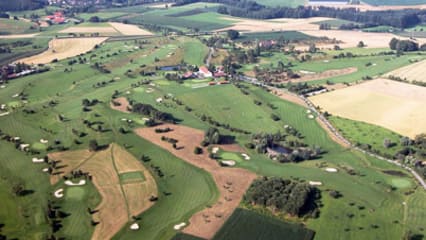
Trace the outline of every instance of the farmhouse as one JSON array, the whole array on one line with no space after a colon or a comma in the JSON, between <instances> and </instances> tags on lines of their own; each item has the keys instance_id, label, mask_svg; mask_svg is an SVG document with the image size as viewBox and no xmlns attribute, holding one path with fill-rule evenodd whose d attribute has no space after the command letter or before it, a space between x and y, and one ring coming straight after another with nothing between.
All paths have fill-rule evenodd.
<instances>
[{"instance_id":1,"label":"farmhouse","mask_svg":"<svg viewBox=\"0 0 426 240\"><path fill-rule=\"evenodd\" d=\"M213 77L213 75L208 69L206 66L201 66L199 69L198 74L197 72L198 77L203 78Z\"/></svg>"},{"instance_id":2,"label":"farmhouse","mask_svg":"<svg viewBox=\"0 0 426 240\"><path fill-rule=\"evenodd\" d=\"M65 23L66 18L64 16L62 12L55 12L54 15L52 15L46 16L45 20L51 23L56 24L61 24Z\"/></svg>"}]
</instances>

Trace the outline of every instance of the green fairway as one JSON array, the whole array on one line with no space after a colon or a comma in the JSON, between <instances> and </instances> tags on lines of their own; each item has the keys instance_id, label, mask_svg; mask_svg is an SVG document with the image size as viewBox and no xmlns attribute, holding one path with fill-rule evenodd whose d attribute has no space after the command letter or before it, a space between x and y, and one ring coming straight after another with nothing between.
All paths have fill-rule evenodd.
<instances>
[{"instance_id":1,"label":"green fairway","mask_svg":"<svg viewBox=\"0 0 426 240\"><path fill-rule=\"evenodd\" d=\"M395 178L391 180L391 183L394 187L399 188L408 188L412 186L412 183L406 179Z\"/></svg>"},{"instance_id":2,"label":"green fairway","mask_svg":"<svg viewBox=\"0 0 426 240\"><path fill-rule=\"evenodd\" d=\"M377 151L379 154L383 154L387 155L391 157L403 148L400 143L402 136L389 130L382 127L362 122L347 119L335 116L332 116L328 118L332 124L339 130L339 132L354 144L369 144L373 150ZM385 139L389 139L389 140L396 145L389 148L387 148L383 145Z\"/></svg>"},{"instance_id":3,"label":"green fairway","mask_svg":"<svg viewBox=\"0 0 426 240\"><path fill-rule=\"evenodd\" d=\"M68 187L65 194L66 198L74 200L82 200L85 194L85 191L83 187L72 186L74 187Z\"/></svg>"}]
</instances>

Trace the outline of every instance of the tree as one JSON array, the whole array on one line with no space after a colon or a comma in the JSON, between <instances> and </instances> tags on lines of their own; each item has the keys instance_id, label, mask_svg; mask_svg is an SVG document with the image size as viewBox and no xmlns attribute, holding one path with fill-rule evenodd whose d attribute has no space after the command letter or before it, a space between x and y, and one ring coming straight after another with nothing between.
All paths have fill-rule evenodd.
<instances>
[{"instance_id":1,"label":"tree","mask_svg":"<svg viewBox=\"0 0 426 240\"><path fill-rule=\"evenodd\" d=\"M194 148L194 154L197 154L198 155L203 153L203 149L197 146L197 147Z\"/></svg>"},{"instance_id":2,"label":"tree","mask_svg":"<svg viewBox=\"0 0 426 240\"><path fill-rule=\"evenodd\" d=\"M365 45L363 41L359 41L358 45L357 46L358 48L362 48L366 46Z\"/></svg>"},{"instance_id":3,"label":"tree","mask_svg":"<svg viewBox=\"0 0 426 240\"><path fill-rule=\"evenodd\" d=\"M97 16L93 16L89 18L89 22L97 23L102 21L101 20L98 16Z\"/></svg>"},{"instance_id":4,"label":"tree","mask_svg":"<svg viewBox=\"0 0 426 240\"><path fill-rule=\"evenodd\" d=\"M238 38L240 34L238 31L230 29L230 30L227 31L227 35L230 40L233 40Z\"/></svg>"},{"instance_id":5,"label":"tree","mask_svg":"<svg viewBox=\"0 0 426 240\"><path fill-rule=\"evenodd\" d=\"M308 51L311 53L315 53L317 50L316 45L313 43L309 45L309 47Z\"/></svg>"},{"instance_id":6,"label":"tree","mask_svg":"<svg viewBox=\"0 0 426 240\"><path fill-rule=\"evenodd\" d=\"M89 145L89 151L95 152L93 151L98 151L100 147L97 141L98 140L90 140Z\"/></svg>"}]
</instances>

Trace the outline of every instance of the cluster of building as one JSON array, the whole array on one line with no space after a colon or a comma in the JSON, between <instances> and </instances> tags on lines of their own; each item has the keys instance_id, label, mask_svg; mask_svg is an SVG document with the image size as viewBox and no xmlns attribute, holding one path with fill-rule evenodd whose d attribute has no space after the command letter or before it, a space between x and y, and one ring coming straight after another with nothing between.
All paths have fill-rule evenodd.
<instances>
[{"instance_id":1,"label":"cluster of building","mask_svg":"<svg viewBox=\"0 0 426 240\"><path fill-rule=\"evenodd\" d=\"M184 79L203 78L219 78L224 77L227 75L225 74L223 66L217 66L214 72L211 72L206 66L202 66L200 67L199 67L197 72L189 71L182 75L183 80Z\"/></svg>"},{"instance_id":2,"label":"cluster of building","mask_svg":"<svg viewBox=\"0 0 426 240\"><path fill-rule=\"evenodd\" d=\"M66 18L63 13L58 11L59 12L55 12L53 15L49 15L45 17L45 21L47 21L51 23L52 24L61 24L65 23L67 19Z\"/></svg>"}]
</instances>

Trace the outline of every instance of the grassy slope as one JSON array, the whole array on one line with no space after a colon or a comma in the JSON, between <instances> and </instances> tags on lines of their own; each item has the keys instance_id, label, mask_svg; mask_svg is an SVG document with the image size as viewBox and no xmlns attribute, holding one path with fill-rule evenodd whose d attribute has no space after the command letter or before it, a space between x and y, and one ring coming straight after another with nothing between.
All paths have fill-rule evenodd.
<instances>
[{"instance_id":1,"label":"grassy slope","mask_svg":"<svg viewBox=\"0 0 426 240\"><path fill-rule=\"evenodd\" d=\"M33 23L19 20L6 19L0 18L0 34L17 34L32 33L37 32L37 28L33 29L30 29L31 26L37 26Z\"/></svg>"},{"instance_id":2,"label":"grassy slope","mask_svg":"<svg viewBox=\"0 0 426 240\"><path fill-rule=\"evenodd\" d=\"M86 147L89 140L94 138L103 143L117 141L120 145L127 144L139 147L128 150L138 157L144 154L151 156L152 160L148 165L153 164L160 167L166 176L162 178L157 178L160 192L172 192L171 196L165 197L162 193L155 207L143 214L142 221L145 231L138 233L146 239L167 239L173 236L174 232L171 226L177 222L186 221L193 212L198 210L213 202L218 194L211 177L203 171L181 161L165 151L132 134L120 135L117 129L124 124L120 119L126 115L109 109L109 99L115 89L127 89L134 80L123 75L127 68L137 67L140 63L136 61L135 65L129 64L124 67L114 69L115 73L121 77L120 81L96 90L91 86L97 82L110 80L112 76L103 75L92 69L87 65L73 65L75 71L71 74L63 74L64 67L57 67L51 71L43 74L26 77L10 83L6 89L2 89L0 96L0 102L10 103L17 102L12 95L23 90L29 94L30 107L37 110L36 114L28 116L18 111L6 117L0 118L1 129L11 134L19 136L27 142L32 143L38 142L40 138L49 139L51 143L54 139L60 139L64 144L72 149ZM105 133L97 133L82 126L81 118L104 121L106 126L112 130ZM87 113L81 112L81 102L82 98L96 98L105 102L95 107L93 111L103 116L95 118L93 112ZM90 226L81 229L79 235L74 235L76 228L70 226L63 230L66 236L72 236L81 239L90 231ZM72 142L75 137L71 131L73 127L87 132L89 136L82 138L83 144L79 146ZM87 215L81 212L82 207L75 206L71 211L79 210L80 214L74 212L74 217L69 218L70 222L89 222ZM123 49L123 43L112 43L106 47L99 49L98 55L104 55L109 52ZM59 99L59 105L51 109L43 109L41 105L52 99ZM51 188L46 178L37 177L37 183L44 188ZM57 113L65 114L70 121L62 123L57 120ZM1 155L6 159L17 158L20 154L12 149L10 155ZM134 238L133 233L124 232L120 234L120 238ZM40 123L46 128L51 129L53 133L44 132L39 129ZM153 57L142 59L145 63L154 63ZM128 53L117 54L116 59L124 58ZM26 157L21 159L27 165L33 166ZM21 223L17 222L9 225L18 227ZM41 173L42 166L38 166L37 171ZM8 233L13 230L8 230L6 226L4 231ZM34 204L40 202L33 199ZM133 116L135 120L141 117ZM28 174L28 179L33 175ZM20 165L20 169L26 168ZM15 218L19 217L18 212ZM14 172L18 172L15 168Z\"/></svg>"},{"instance_id":3,"label":"grassy slope","mask_svg":"<svg viewBox=\"0 0 426 240\"><path fill-rule=\"evenodd\" d=\"M402 136L389 130L382 127L362 122L355 121L338 117L333 116L329 118L331 123L349 140L354 143L363 143L371 145L373 149L375 149L382 153L388 154L392 156L397 152L402 149L402 146L399 146L400 140ZM383 143L384 139L390 139L392 142L397 144L397 146L390 148L384 148Z\"/></svg>"}]
</instances>

